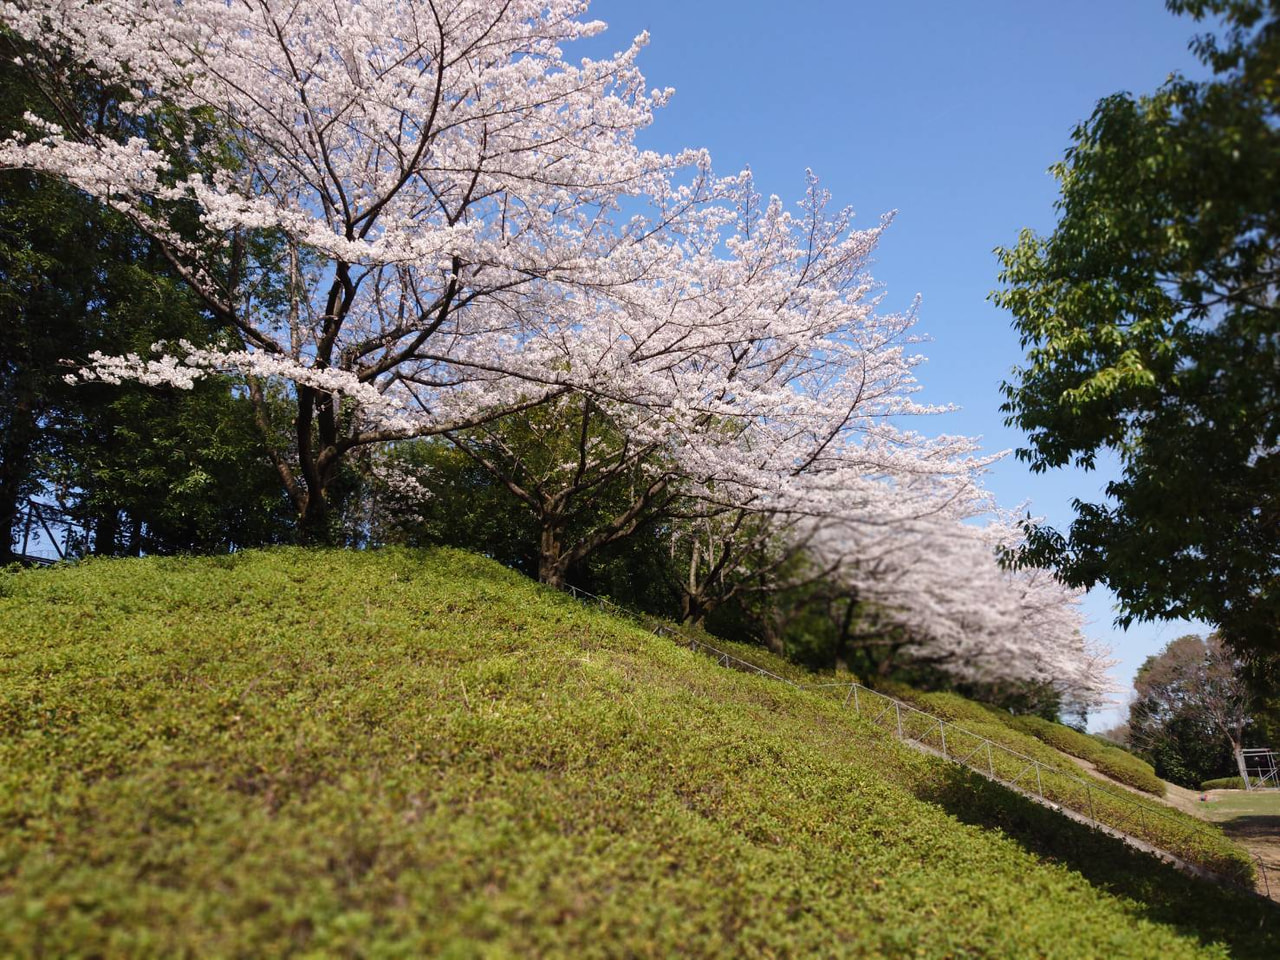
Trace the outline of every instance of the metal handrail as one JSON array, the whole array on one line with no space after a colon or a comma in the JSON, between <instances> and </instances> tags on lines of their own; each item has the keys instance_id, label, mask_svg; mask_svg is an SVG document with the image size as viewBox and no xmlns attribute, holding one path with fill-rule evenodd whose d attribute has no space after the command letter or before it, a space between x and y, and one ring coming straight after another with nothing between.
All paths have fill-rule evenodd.
<instances>
[{"instance_id":1,"label":"metal handrail","mask_svg":"<svg viewBox=\"0 0 1280 960\"><path fill-rule=\"evenodd\" d=\"M888 702L870 722L879 727L878 721L892 710L894 714L894 729L898 738L932 750L924 741L928 733L912 737L910 722L903 724L903 711L926 719L929 733L937 726L943 757L1002 785L1031 797L1059 812L1064 808L1096 825L1117 833L1128 842L1131 836L1118 827L1136 814L1137 826L1147 837L1131 837L1180 862L1183 856L1166 849L1151 839L1147 816L1152 816L1167 824L1176 825L1185 836L1221 839L1221 835L1198 823L1190 823L1156 807L1147 805L1121 791L1028 756L910 704L852 681L831 683L801 684L736 656L658 620L629 609L613 601L570 585L567 590L575 598L593 603L643 625L656 634L673 638L692 648L713 655L718 663L775 680L801 690L847 690L843 703L846 708L852 702L859 717L863 714L862 703L865 694ZM1047 795L1044 788L1045 772L1084 789L1088 810L1064 802L1064 798ZM1098 818L1094 793L1129 806L1131 812L1112 824ZM957 734L977 740L977 746L962 758L947 750L947 728ZM1024 766L1011 781L997 775L995 760L996 753L1022 762ZM1269 900L1271 891L1267 867L1258 856L1246 851L1257 869ZM1018 782L1032 770L1036 776L1035 789L1019 786ZM1199 866L1202 871L1234 885L1234 881ZM985 755L986 764L971 762L980 751Z\"/></svg>"},{"instance_id":2,"label":"metal handrail","mask_svg":"<svg viewBox=\"0 0 1280 960\"><path fill-rule=\"evenodd\" d=\"M22 526L21 545L16 555L29 563L48 564L68 560L71 549L72 530L83 529L83 524L76 520L71 512L61 507L27 498L23 506L24 520ZM28 554L33 531L42 542L46 542L56 552L56 557ZM50 524L63 527L62 544ZM39 530L34 529L38 524Z\"/></svg>"},{"instance_id":3,"label":"metal handrail","mask_svg":"<svg viewBox=\"0 0 1280 960\"><path fill-rule=\"evenodd\" d=\"M1179 827L1190 833L1213 837L1217 836L1198 824L1191 824L1184 820L1156 807L1145 804L1122 791L1102 783L1085 779L1068 770L1018 752L998 742L966 729L952 721L948 721L906 702L866 687L855 682L836 685L856 687L861 695L869 695L890 701L901 709L923 716L936 723L943 729L950 728L963 735L979 742L979 749L984 745L1022 762L1039 773L1049 772L1084 788L1151 814ZM964 759L947 754L944 747L944 756L961 764Z\"/></svg>"}]
</instances>

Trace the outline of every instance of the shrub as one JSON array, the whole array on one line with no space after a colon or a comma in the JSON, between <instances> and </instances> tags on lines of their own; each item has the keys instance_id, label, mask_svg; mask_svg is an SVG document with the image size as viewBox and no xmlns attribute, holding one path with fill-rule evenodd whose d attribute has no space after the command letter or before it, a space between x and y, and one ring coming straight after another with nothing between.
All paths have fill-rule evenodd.
<instances>
[{"instance_id":1,"label":"shrub","mask_svg":"<svg viewBox=\"0 0 1280 960\"><path fill-rule=\"evenodd\" d=\"M882 684L880 691L957 724L947 732L947 750L953 756L977 755L982 767L982 737L1041 765L1036 780L1024 761L994 751L990 758L991 774L1004 781L1039 790L1049 800L1059 802L1102 823L1145 840L1234 881L1249 883L1254 873L1252 860L1216 828L1190 815L1124 790L1105 779L1093 777L1071 764L1059 749L1027 732L1025 727L1042 724L1056 736L1061 729L1088 741L1087 736L1039 718L1014 717L951 693L922 693L900 684ZM909 719L905 734L937 750L942 746L936 729L924 718ZM892 719L881 718L881 727L892 729Z\"/></svg>"},{"instance_id":2,"label":"shrub","mask_svg":"<svg viewBox=\"0 0 1280 960\"><path fill-rule=\"evenodd\" d=\"M1117 747L1102 743L1095 738L1065 726L1033 716L1022 716L1013 721L1016 726L1059 751L1084 760L1094 765L1100 773L1116 781L1157 796L1164 796L1167 788L1150 765L1133 755Z\"/></svg>"},{"instance_id":3,"label":"shrub","mask_svg":"<svg viewBox=\"0 0 1280 960\"><path fill-rule=\"evenodd\" d=\"M1217 778L1204 781L1200 784L1200 790L1226 789L1245 790L1246 786L1242 777L1238 776L1233 777Z\"/></svg>"}]
</instances>

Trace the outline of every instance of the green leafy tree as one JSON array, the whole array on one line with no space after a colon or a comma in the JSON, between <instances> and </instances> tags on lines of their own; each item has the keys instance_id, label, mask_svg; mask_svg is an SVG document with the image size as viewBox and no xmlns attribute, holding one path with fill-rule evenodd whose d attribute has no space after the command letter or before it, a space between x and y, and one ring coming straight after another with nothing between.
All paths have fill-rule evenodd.
<instances>
[{"instance_id":1,"label":"green leafy tree","mask_svg":"<svg viewBox=\"0 0 1280 960\"><path fill-rule=\"evenodd\" d=\"M1191 634L1172 641L1158 655L1147 658L1133 681L1137 696L1129 708L1129 742L1150 756L1157 771L1164 778L1194 789L1204 780L1219 776L1234 766L1243 774L1242 750L1254 728L1256 702L1246 682L1245 665L1216 634L1204 639Z\"/></svg>"},{"instance_id":2,"label":"green leafy tree","mask_svg":"<svg viewBox=\"0 0 1280 960\"><path fill-rule=\"evenodd\" d=\"M16 175L0 179L0 341L5 345L0 352L0 528L0 565L13 559L11 538L25 499L41 489L36 462L50 450L55 438L45 427L51 415L68 401L71 390L61 379L60 359L77 354L82 344L83 327L65 321L68 316L84 316L88 291L93 287L91 263L85 256L72 253L77 229L83 227L75 197L66 188L41 191L33 176Z\"/></svg>"},{"instance_id":3,"label":"green leafy tree","mask_svg":"<svg viewBox=\"0 0 1280 960\"><path fill-rule=\"evenodd\" d=\"M1104 451L1118 457L1120 472L1102 503L1075 502L1076 516L1066 534L1047 527L1034 530L1020 560L1055 566L1074 585L1106 584L1119 596L1122 620L1184 617L1206 619L1243 652L1280 649L1280 208L1280 0L1170 0L1172 11L1222 18L1223 32L1192 44L1216 75L1203 83L1175 76L1149 97L1117 94L1101 101L1054 172L1061 185L1058 225L1047 238L1024 232L1015 246L998 251L1003 267L996 303L1010 311L1029 356L1004 386L1007 421L1029 435L1019 455L1038 471L1073 464L1091 469Z\"/></svg>"},{"instance_id":4,"label":"green leafy tree","mask_svg":"<svg viewBox=\"0 0 1280 960\"><path fill-rule=\"evenodd\" d=\"M217 337L222 327L181 281L157 245L123 217L64 184L20 170L0 173L0 392L0 564L13 558L13 535L26 496L57 497L86 526L86 545L99 553L209 552L289 537L291 510L269 461L247 397L235 395L227 380L211 380L190 391L155 392L135 385L67 384L65 376L92 352L145 352L157 341L185 338L200 342ZM50 111L48 91L34 88L14 63L22 49L0 33L0 121L11 125L22 113ZM59 97L92 104L104 118L115 110L113 93L71 66L57 78Z\"/></svg>"},{"instance_id":5,"label":"green leafy tree","mask_svg":"<svg viewBox=\"0 0 1280 960\"><path fill-rule=\"evenodd\" d=\"M374 473L371 539L375 542L423 546L446 545L473 550L535 578L546 567L546 524L553 521L555 531L572 546L593 533L626 507L631 487L614 478L592 486L580 505L571 494L557 505L553 472L533 475L534 465L555 439L544 429L554 408L536 408L493 427L485 434L491 441L482 461L462 443L477 443L477 438L403 440L387 449ZM669 521L661 517L643 517L628 535L615 537L578 556L561 568L564 580L633 608L675 617L679 591L671 586L674 561ZM523 491L542 495L560 515L512 492L507 480L490 469L502 462ZM587 493L577 486L570 493ZM496 445L499 436L506 447Z\"/></svg>"},{"instance_id":6,"label":"green leafy tree","mask_svg":"<svg viewBox=\"0 0 1280 960\"><path fill-rule=\"evenodd\" d=\"M538 532L536 522L504 484L465 453L444 440L435 438L400 441L384 450L385 460L371 494L374 501L372 538L375 542L419 546L452 546L475 551L534 578L538 569Z\"/></svg>"}]
</instances>

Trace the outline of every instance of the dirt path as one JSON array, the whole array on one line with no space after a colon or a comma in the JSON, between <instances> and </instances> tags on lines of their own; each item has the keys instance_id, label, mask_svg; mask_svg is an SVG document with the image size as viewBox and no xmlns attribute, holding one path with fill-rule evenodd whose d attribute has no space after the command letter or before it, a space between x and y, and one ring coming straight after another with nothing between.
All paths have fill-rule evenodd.
<instances>
[{"instance_id":1,"label":"dirt path","mask_svg":"<svg viewBox=\"0 0 1280 960\"><path fill-rule=\"evenodd\" d=\"M1166 797L1159 798L1109 778L1088 761L1071 757L1076 764L1108 783L1169 806L1221 827L1225 834L1262 861L1267 877L1259 878L1258 891L1268 895L1280 901L1280 792L1253 793L1237 790L1211 790L1203 793L1166 782Z\"/></svg>"},{"instance_id":2,"label":"dirt path","mask_svg":"<svg viewBox=\"0 0 1280 960\"><path fill-rule=\"evenodd\" d=\"M1220 826L1228 836L1259 858L1267 873L1271 898L1280 900L1280 792L1248 792L1240 790L1210 790L1203 794L1170 784L1168 800L1173 806Z\"/></svg>"},{"instance_id":3,"label":"dirt path","mask_svg":"<svg viewBox=\"0 0 1280 960\"><path fill-rule=\"evenodd\" d=\"M1107 784L1118 787L1136 795L1151 800L1160 801L1160 798L1132 786L1113 779L1101 771L1093 764L1086 760L1063 753L1062 755Z\"/></svg>"}]
</instances>

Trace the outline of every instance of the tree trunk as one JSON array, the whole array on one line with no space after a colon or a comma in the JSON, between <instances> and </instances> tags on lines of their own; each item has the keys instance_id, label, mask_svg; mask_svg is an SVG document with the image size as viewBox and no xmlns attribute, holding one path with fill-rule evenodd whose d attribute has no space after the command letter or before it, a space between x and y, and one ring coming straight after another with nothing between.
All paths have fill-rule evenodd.
<instances>
[{"instance_id":1,"label":"tree trunk","mask_svg":"<svg viewBox=\"0 0 1280 960\"><path fill-rule=\"evenodd\" d=\"M22 509L22 489L29 476L34 457L34 445L38 430L34 408L30 398L19 399L11 411L9 427L0 443L0 527L4 528L0 536L0 567L15 559L13 539Z\"/></svg>"},{"instance_id":2,"label":"tree trunk","mask_svg":"<svg viewBox=\"0 0 1280 960\"><path fill-rule=\"evenodd\" d=\"M308 495L305 504L298 517L298 542L305 546L328 545L330 537L328 514L322 497Z\"/></svg>"},{"instance_id":3,"label":"tree trunk","mask_svg":"<svg viewBox=\"0 0 1280 960\"><path fill-rule=\"evenodd\" d=\"M129 538L127 551L129 556L138 557L142 556L142 523L140 519L135 517L131 517L129 527Z\"/></svg>"},{"instance_id":4,"label":"tree trunk","mask_svg":"<svg viewBox=\"0 0 1280 960\"><path fill-rule=\"evenodd\" d=\"M680 623L688 623L700 627L704 622L709 610L698 593L689 589L682 592Z\"/></svg>"},{"instance_id":5,"label":"tree trunk","mask_svg":"<svg viewBox=\"0 0 1280 960\"><path fill-rule=\"evenodd\" d=\"M888 644L883 647L884 652L877 657L873 652L874 646L864 646L863 651L871 668L870 672L866 679L873 682L872 686L878 687L881 681L888 680L896 665L896 659L900 644Z\"/></svg>"},{"instance_id":6,"label":"tree trunk","mask_svg":"<svg viewBox=\"0 0 1280 960\"><path fill-rule=\"evenodd\" d=\"M329 494L332 483L330 482L312 489L309 483L303 497L303 503L299 513L298 526L298 542L306 546L340 546L340 535L335 523L336 519Z\"/></svg>"},{"instance_id":7,"label":"tree trunk","mask_svg":"<svg viewBox=\"0 0 1280 960\"><path fill-rule=\"evenodd\" d=\"M1230 738L1233 755L1236 761L1239 773L1245 785L1246 789L1251 789L1250 782L1247 772L1247 766L1243 754L1243 747L1242 742L1233 737Z\"/></svg>"},{"instance_id":8,"label":"tree trunk","mask_svg":"<svg viewBox=\"0 0 1280 960\"><path fill-rule=\"evenodd\" d=\"M844 613L841 619L838 633L835 641L834 658L837 671L849 671L848 663L849 641L852 630L853 616L857 606L857 597L850 597L846 605Z\"/></svg>"},{"instance_id":9,"label":"tree trunk","mask_svg":"<svg viewBox=\"0 0 1280 960\"><path fill-rule=\"evenodd\" d=\"M540 582L558 590L563 589L566 572L566 560L563 549L561 518L549 518L543 517L541 522L538 561L538 578Z\"/></svg>"},{"instance_id":10,"label":"tree trunk","mask_svg":"<svg viewBox=\"0 0 1280 960\"><path fill-rule=\"evenodd\" d=\"M761 618L763 637L767 647L772 653L781 656L785 656L785 646L783 633L771 614L767 613Z\"/></svg>"},{"instance_id":11,"label":"tree trunk","mask_svg":"<svg viewBox=\"0 0 1280 960\"><path fill-rule=\"evenodd\" d=\"M697 574L701 556L701 543L695 536L693 543L689 565L687 583L681 591L681 622L701 626L711 608L705 599L703 587L699 585Z\"/></svg>"},{"instance_id":12,"label":"tree trunk","mask_svg":"<svg viewBox=\"0 0 1280 960\"><path fill-rule=\"evenodd\" d=\"M92 552L97 555L112 556L118 555L120 528L118 511L110 510L102 513L97 517L93 525L93 535Z\"/></svg>"}]
</instances>

